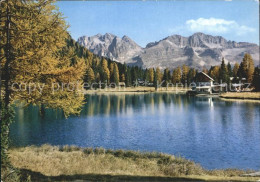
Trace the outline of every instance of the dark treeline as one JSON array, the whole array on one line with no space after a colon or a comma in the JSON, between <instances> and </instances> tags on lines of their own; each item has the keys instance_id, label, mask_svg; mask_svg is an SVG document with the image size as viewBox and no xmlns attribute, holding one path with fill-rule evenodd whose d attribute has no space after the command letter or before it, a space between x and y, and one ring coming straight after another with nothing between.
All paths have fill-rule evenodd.
<instances>
[{"instance_id":1,"label":"dark treeline","mask_svg":"<svg viewBox=\"0 0 260 182\"><path fill-rule=\"evenodd\" d=\"M162 70L158 67L156 68L142 69L141 67L135 66L133 67L113 61L107 58L97 56L82 46L78 44L75 40L69 38L68 43L68 49L74 49L78 57L85 59L87 67L85 76L84 81L90 84L100 82L109 84L112 83L119 85L119 82L123 83L127 86L135 86L138 82L138 85L149 86L156 86L159 82L163 87L170 83L172 84L176 84L180 83L184 85L188 85L195 80L196 74L200 71L197 69L191 68L185 64L176 68L172 70L168 68ZM247 83L252 83L256 90L259 90L259 74L260 72L258 67L254 67L254 62L250 54L245 54L241 64L235 63L232 67L230 63L226 64L223 57L221 65L213 66L209 69L203 68L203 72L207 73L209 76L213 78L215 82L220 83L237 83L244 79Z\"/></svg>"}]
</instances>

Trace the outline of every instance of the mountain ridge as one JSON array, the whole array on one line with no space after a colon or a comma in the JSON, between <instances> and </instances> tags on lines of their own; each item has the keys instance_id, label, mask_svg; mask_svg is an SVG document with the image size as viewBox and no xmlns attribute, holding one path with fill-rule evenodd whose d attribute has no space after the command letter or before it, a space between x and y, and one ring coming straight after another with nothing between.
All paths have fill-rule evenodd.
<instances>
[{"instance_id":1,"label":"mountain ridge","mask_svg":"<svg viewBox=\"0 0 260 182\"><path fill-rule=\"evenodd\" d=\"M99 34L89 37L83 36L78 39L78 43L88 49L95 54L109 58L112 60L122 63L126 63L130 65L142 66L144 68L156 67L165 68L173 68L185 64L196 68L209 67L213 65L218 65L223 57L232 64L236 62L241 62L245 53L250 53L255 61L255 65L259 65L259 47L257 44L245 42L238 42L227 40L221 36L213 36L199 32L187 37L175 34L158 41L148 43L144 48L140 46L129 37L125 35L122 38L109 33L103 35Z\"/></svg>"}]
</instances>

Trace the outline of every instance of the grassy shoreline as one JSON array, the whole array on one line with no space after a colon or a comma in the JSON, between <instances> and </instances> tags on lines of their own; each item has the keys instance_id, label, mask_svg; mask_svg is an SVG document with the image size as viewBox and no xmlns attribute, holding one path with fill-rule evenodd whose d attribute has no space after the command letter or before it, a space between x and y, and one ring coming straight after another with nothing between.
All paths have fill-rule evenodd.
<instances>
[{"instance_id":1,"label":"grassy shoreline","mask_svg":"<svg viewBox=\"0 0 260 182\"><path fill-rule=\"evenodd\" d=\"M154 87L146 87L140 86L138 87L114 88L101 89L93 90L87 90L86 89L85 94L133 94L155 93L171 93L182 94L186 94L187 91L191 90L191 88L185 87L168 87L170 88L162 87L157 89L156 91ZM260 101L260 92L229 92L225 93L221 93L220 95L216 95L223 99L231 100L235 101L239 100L250 101Z\"/></svg>"},{"instance_id":2,"label":"grassy shoreline","mask_svg":"<svg viewBox=\"0 0 260 182\"><path fill-rule=\"evenodd\" d=\"M32 181L40 181L79 180L77 179L90 180L99 179L99 181L103 181L107 180L112 181L124 180L141 181L187 181L191 180L200 181L256 181L260 179L259 177L241 177L241 175L254 171L247 171L235 169L206 170L198 164L186 159L166 154L151 152L128 151L122 150L106 150L102 148L81 148L73 146L64 146L60 147L56 146L44 145L40 147L33 146L18 148L13 148L9 150L10 158L11 163L25 174L31 175Z\"/></svg>"},{"instance_id":3,"label":"grassy shoreline","mask_svg":"<svg viewBox=\"0 0 260 182\"><path fill-rule=\"evenodd\" d=\"M254 100L260 100L260 92L226 92L228 93L224 93L220 95L221 98L230 99L239 99Z\"/></svg>"},{"instance_id":4,"label":"grassy shoreline","mask_svg":"<svg viewBox=\"0 0 260 182\"><path fill-rule=\"evenodd\" d=\"M171 87L165 88L167 87L161 87L157 89L156 91L154 87L149 87L140 86L136 87L127 87L119 88L121 87L113 88L99 89L93 90L87 90L86 89L85 94L89 94L108 93L128 93L130 94L135 93L141 93L158 92L163 92L180 93L186 93L191 88L179 87Z\"/></svg>"}]
</instances>

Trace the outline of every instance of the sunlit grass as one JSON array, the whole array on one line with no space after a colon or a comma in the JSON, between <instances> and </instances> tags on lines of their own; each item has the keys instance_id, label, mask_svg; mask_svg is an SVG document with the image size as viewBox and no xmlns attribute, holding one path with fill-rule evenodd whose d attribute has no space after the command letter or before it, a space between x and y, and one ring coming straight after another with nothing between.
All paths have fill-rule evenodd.
<instances>
[{"instance_id":1,"label":"sunlit grass","mask_svg":"<svg viewBox=\"0 0 260 182\"><path fill-rule=\"evenodd\" d=\"M186 177L195 179L214 180L229 179L247 181L256 181L257 178L251 177L240 177L240 175L250 172L236 169L214 170L207 170L192 161L183 158L165 154L153 152L151 153L146 153L135 151L113 150L106 150L102 148L81 148L74 146L66 146L60 147L56 146L44 145L40 147L31 146L29 147L9 149L11 163L16 167L20 169L24 169L40 173L46 176L57 176L64 175L68 176L89 174L112 175L142 176L151 177Z\"/></svg>"},{"instance_id":2,"label":"sunlit grass","mask_svg":"<svg viewBox=\"0 0 260 182\"><path fill-rule=\"evenodd\" d=\"M224 93L220 95L220 96L224 98L243 99L258 99L259 101L260 97L260 92L226 92L228 93Z\"/></svg>"},{"instance_id":3,"label":"sunlit grass","mask_svg":"<svg viewBox=\"0 0 260 182\"><path fill-rule=\"evenodd\" d=\"M156 90L158 91L156 91L154 87L143 86L139 86L137 87L122 87L112 88L98 89L86 90L85 93L88 94L105 93L114 93L116 92L117 94L122 93L137 93L152 92L174 92L178 93L181 92L185 92L191 89L187 87L170 87L170 85L167 89L167 87L161 87Z\"/></svg>"}]
</instances>

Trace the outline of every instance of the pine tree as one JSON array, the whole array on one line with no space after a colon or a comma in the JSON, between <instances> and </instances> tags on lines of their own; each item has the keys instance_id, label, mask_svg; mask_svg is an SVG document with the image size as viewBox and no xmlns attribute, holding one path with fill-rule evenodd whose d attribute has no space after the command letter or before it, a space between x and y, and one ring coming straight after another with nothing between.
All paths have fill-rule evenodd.
<instances>
[{"instance_id":1,"label":"pine tree","mask_svg":"<svg viewBox=\"0 0 260 182\"><path fill-rule=\"evenodd\" d=\"M260 90L260 68L258 67L256 67L254 73L252 84L255 89L253 90L259 92Z\"/></svg>"},{"instance_id":2,"label":"pine tree","mask_svg":"<svg viewBox=\"0 0 260 182\"><path fill-rule=\"evenodd\" d=\"M91 62L89 66L91 66L93 68L94 72L98 72L101 71L100 64L100 59L99 58L95 56L95 58L94 56L92 61L89 62Z\"/></svg>"},{"instance_id":3,"label":"pine tree","mask_svg":"<svg viewBox=\"0 0 260 182\"><path fill-rule=\"evenodd\" d=\"M98 84L101 80L101 79L99 71L98 73L96 73L95 79Z\"/></svg>"},{"instance_id":4,"label":"pine tree","mask_svg":"<svg viewBox=\"0 0 260 182\"><path fill-rule=\"evenodd\" d=\"M244 56L243 60L240 65L239 68L238 73L238 77L239 75L240 79L242 78L246 78L246 80L250 83L251 83L253 79L254 69L254 62L250 54L246 53Z\"/></svg>"},{"instance_id":5,"label":"pine tree","mask_svg":"<svg viewBox=\"0 0 260 182\"><path fill-rule=\"evenodd\" d=\"M127 71L127 66L125 62L123 65L123 68L122 73L124 73L124 75Z\"/></svg>"},{"instance_id":6,"label":"pine tree","mask_svg":"<svg viewBox=\"0 0 260 182\"><path fill-rule=\"evenodd\" d=\"M254 75L255 67L254 66L254 62L250 54L249 53L248 59L249 59L248 63L249 62L248 66L247 75L247 79L249 83L252 83Z\"/></svg>"},{"instance_id":7,"label":"pine tree","mask_svg":"<svg viewBox=\"0 0 260 182\"><path fill-rule=\"evenodd\" d=\"M194 68L190 68L192 69L189 69L187 80L188 85L189 84L193 82L195 78L196 74L196 70Z\"/></svg>"},{"instance_id":8,"label":"pine tree","mask_svg":"<svg viewBox=\"0 0 260 182\"><path fill-rule=\"evenodd\" d=\"M153 68L149 68L148 71L148 73L149 77L148 75L149 79L149 82L153 83L154 81L154 72Z\"/></svg>"},{"instance_id":9,"label":"pine tree","mask_svg":"<svg viewBox=\"0 0 260 182\"><path fill-rule=\"evenodd\" d=\"M127 66L125 62L122 67L121 76L121 81L126 82ZM122 79L122 77L124 74L124 79Z\"/></svg>"},{"instance_id":10,"label":"pine tree","mask_svg":"<svg viewBox=\"0 0 260 182\"><path fill-rule=\"evenodd\" d=\"M163 81L165 81L164 87L165 86L166 86L170 80L170 72L168 68L167 67L164 71L163 76Z\"/></svg>"},{"instance_id":11,"label":"pine tree","mask_svg":"<svg viewBox=\"0 0 260 182\"><path fill-rule=\"evenodd\" d=\"M162 75L159 67L157 67L155 72L157 80L159 83L162 81Z\"/></svg>"},{"instance_id":12,"label":"pine tree","mask_svg":"<svg viewBox=\"0 0 260 182\"><path fill-rule=\"evenodd\" d=\"M90 66L88 69L87 67L86 76L85 74L85 79L84 80L90 84L91 83L95 80L95 75L93 70Z\"/></svg>"},{"instance_id":13,"label":"pine tree","mask_svg":"<svg viewBox=\"0 0 260 182\"><path fill-rule=\"evenodd\" d=\"M154 74L153 84L155 88L156 92L157 91L159 82L158 78L159 74L157 72L157 67L155 71L155 69L153 69L153 74L154 72L153 76Z\"/></svg>"},{"instance_id":14,"label":"pine tree","mask_svg":"<svg viewBox=\"0 0 260 182\"><path fill-rule=\"evenodd\" d=\"M177 68L173 70L172 81L174 84L179 83L180 83L181 79L181 75L182 77L181 73L181 69L182 68L178 67Z\"/></svg>"},{"instance_id":15,"label":"pine tree","mask_svg":"<svg viewBox=\"0 0 260 182\"><path fill-rule=\"evenodd\" d=\"M148 81L149 81L149 72L147 68L146 68L144 73L144 77L143 80Z\"/></svg>"},{"instance_id":16,"label":"pine tree","mask_svg":"<svg viewBox=\"0 0 260 182\"><path fill-rule=\"evenodd\" d=\"M125 80L126 87L128 87L132 85L131 82L132 84L131 75L131 69L129 68L127 68L126 75L126 82Z\"/></svg>"},{"instance_id":17,"label":"pine tree","mask_svg":"<svg viewBox=\"0 0 260 182\"><path fill-rule=\"evenodd\" d=\"M126 74L122 73L120 78L121 82L125 82L126 80L125 75Z\"/></svg>"},{"instance_id":18,"label":"pine tree","mask_svg":"<svg viewBox=\"0 0 260 182\"><path fill-rule=\"evenodd\" d=\"M105 82L109 83L110 77L110 72L108 68L108 63L106 59L104 58L102 58L101 65L101 76L100 74L101 78L101 82Z\"/></svg>"},{"instance_id":19,"label":"pine tree","mask_svg":"<svg viewBox=\"0 0 260 182\"><path fill-rule=\"evenodd\" d=\"M233 73L232 72L232 68L230 63L228 61L227 68L227 83L230 83L231 82L230 78L231 79Z\"/></svg>"},{"instance_id":20,"label":"pine tree","mask_svg":"<svg viewBox=\"0 0 260 182\"><path fill-rule=\"evenodd\" d=\"M132 67L130 68L131 70L131 79L134 83L138 78L138 77L137 73L138 75L136 67Z\"/></svg>"},{"instance_id":21,"label":"pine tree","mask_svg":"<svg viewBox=\"0 0 260 182\"><path fill-rule=\"evenodd\" d=\"M189 67L184 64L182 67L182 78L181 78L183 85L185 82L186 81L187 81L189 69Z\"/></svg>"},{"instance_id":22,"label":"pine tree","mask_svg":"<svg viewBox=\"0 0 260 182\"><path fill-rule=\"evenodd\" d=\"M215 66L211 68L209 72L210 77L211 77L215 80L213 81L219 82L220 72L220 67L219 66Z\"/></svg>"},{"instance_id":23,"label":"pine tree","mask_svg":"<svg viewBox=\"0 0 260 182\"><path fill-rule=\"evenodd\" d=\"M114 76L113 78L114 68L114 64L115 63L111 62L109 67L110 75L110 81L113 82L114 82Z\"/></svg>"},{"instance_id":24,"label":"pine tree","mask_svg":"<svg viewBox=\"0 0 260 182\"><path fill-rule=\"evenodd\" d=\"M228 76L229 78L233 76L233 73L232 68L230 63L228 62L227 68L228 74Z\"/></svg>"},{"instance_id":25,"label":"pine tree","mask_svg":"<svg viewBox=\"0 0 260 182\"><path fill-rule=\"evenodd\" d=\"M233 69L232 73L233 71L233 77L235 78L239 76L237 74L239 69L239 64L236 62L234 65Z\"/></svg>"},{"instance_id":26,"label":"pine tree","mask_svg":"<svg viewBox=\"0 0 260 182\"><path fill-rule=\"evenodd\" d=\"M113 69L113 79L117 86L119 83L119 72L118 67L116 63L112 63L114 64Z\"/></svg>"},{"instance_id":27,"label":"pine tree","mask_svg":"<svg viewBox=\"0 0 260 182\"><path fill-rule=\"evenodd\" d=\"M224 58L222 58L222 61L219 72L219 81L223 83L228 83L228 78L229 80L228 76L228 72L227 67L225 63Z\"/></svg>"}]
</instances>

